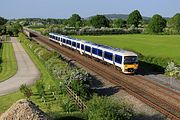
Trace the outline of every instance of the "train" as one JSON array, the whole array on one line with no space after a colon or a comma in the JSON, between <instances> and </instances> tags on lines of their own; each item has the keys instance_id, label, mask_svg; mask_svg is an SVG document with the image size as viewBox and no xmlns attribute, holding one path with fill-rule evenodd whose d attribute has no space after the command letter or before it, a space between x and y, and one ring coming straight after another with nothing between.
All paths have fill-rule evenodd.
<instances>
[{"instance_id":1,"label":"train","mask_svg":"<svg viewBox=\"0 0 180 120\"><path fill-rule=\"evenodd\" d=\"M108 46L100 44L98 44L84 40L79 39L70 37L71 36L67 36L55 33L49 33L49 39L61 45L61 46L65 46L72 49L77 51L81 54L78 55L84 55L84 54L92 57L109 64L113 65L117 68L121 70L123 73L128 74L133 74L137 71L138 67L138 55L135 53L134 52L121 49L115 48Z\"/></svg>"}]
</instances>

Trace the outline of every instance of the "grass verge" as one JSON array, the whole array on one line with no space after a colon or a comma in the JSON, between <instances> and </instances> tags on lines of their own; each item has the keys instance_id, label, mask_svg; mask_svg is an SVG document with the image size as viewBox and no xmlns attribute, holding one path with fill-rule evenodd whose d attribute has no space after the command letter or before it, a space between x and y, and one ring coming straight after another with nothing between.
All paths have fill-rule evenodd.
<instances>
[{"instance_id":1,"label":"grass verge","mask_svg":"<svg viewBox=\"0 0 180 120\"><path fill-rule=\"evenodd\" d=\"M1 69L2 69L0 73L0 82L4 81L11 77L16 73L17 69L17 65L16 60L13 49L12 43L8 42L4 42L3 44L2 53L2 58Z\"/></svg>"},{"instance_id":2,"label":"grass verge","mask_svg":"<svg viewBox=\"0 0 180 120\"><path fill-rule=\"evenodd\" d=\"M47 89L48 84L53 84L53 79L41 61L34 55L30 49L28 49L22 42L22 45L28 54L36 65L39 70L40 70L41 74L40 80L41 80L45 81L46 85L45 86ZM0 96L0 101L1 105L0 106L0 114L4 112L6 110L15 102L20 99L24 98L24 97L20 91L18 90L17 92L10 94L2 96ZM31 88L34 94L35 93L35 95L33 95L31 99L35 104L39 106L39 108L46 112L46 111L50 110L49 109L47 105L42 103L41 100L40 100L38 95L36 95L36 89L34 84ZM60 107L58 106L56 102L52 102L54 103L51 106L51 111L56 111L54 112L60 111ZM47 96L50 97L52 96Z\"/></svg>"}]
</instances>

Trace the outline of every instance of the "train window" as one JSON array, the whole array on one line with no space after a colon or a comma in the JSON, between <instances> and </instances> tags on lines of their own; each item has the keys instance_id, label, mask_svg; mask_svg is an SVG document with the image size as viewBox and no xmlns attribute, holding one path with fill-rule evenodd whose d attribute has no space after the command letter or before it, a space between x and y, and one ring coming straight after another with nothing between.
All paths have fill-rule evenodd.
<instances>
[{"instance_id":1,"label":"train window","mask_svg":"<svg viewBox=\"0 0 180 120\"><path fill-rule=\"evenodd\" d=\"M61 37L61 42L63 42L63 39Z\"/></svg>"},{"instance_id":2,"label":"train window","mask_svg":"<svg viewBox=\"0 0 180 120\"><path fill-rule=\"evenodd\" d=\"M115 62L121 64L122 62L122 56L118 55L115 55Z\"/></svg>"},{"instance_id":3,"label":"train window","mask_svg":"<svg viewBox=\"0 0 180 120\"><path fill-rule=\"evenodd\" d=\"M55 36L53 36L53 39L55 39Z\"/></svg>"},{"instance_id":4,"label":"train window","mask_svg":"<svg viewBox=\"0 0 180 120\"><path fill-rule=\"evenodd\" d=\"M76 42L72 42L72 46L76 47Z\"/></svg>"},{"instance_id":5,"label":"train window","mask_svg":"<svg viewBox=\"0 0 180 120\"><path fill-rule=\"evenodd\" d=\"M109 52L106 52L105 50L104 54L104 58L105 58L112 61L113 54Z\"/></svg>"},{"instance_id":6,"label":"train window","mask_svg":"<svg viewBox=\"0 0 180 120\"><path fill-rule=\"evenodd\" d=\"M101 56L102 58L102 50L98 49L98 56Z\"/></svg>"},{"instance_id":7,"label":"train window","mask_svg":"<svg viewBox=\"0 0 180 120\"><path fill-rule=\"evenodd\" d=\"M89 46L85 46L85 51L90 52L91 52L91 47Z\"/></svg>"},{"instance_id":8,"label":"train window","mask_svg":"<svg viewBox=\"0 0 180 120\"><path fill-rule=\"evenodd\" d=\"M85 45L81 44L81 50L84 50L84 46Z\"/></svg>"},{"instance_id":9,"label":"train window","mask_svg":"<svg viewBox=\"0 0 180 120\"><path fill-rule=\"evenodd\" d=\"M69 40L68 39L68 44L71 45L71 41Z\"/></svg>"},{"instance_id":10,"label":"train window","mask_svg":"<svg viewBox=\"0 0 180 120\"><path fill-rule=\"evenodd\" d=\"M77 48L80 48L80 43L77 43Z\"/></svg>"},{"instance_id":11,"label":"train window","mask_svg":"<svg viewBox=\"0 0 180 120\"><path fill-rule=\"evenodd\" d=\"M70 43L69 42L69 40L66 40L66 44Z\"/></svg>"},{"instance_id":12,"label":"train window","mask_svg":"<svg viewBox=\"0 0 180 120\"><path fill-rule=\"evenodd\" d=\"M58 37L58 41L60 41L60 37Z\"/></svg>"},{"instance_id":13,"label":"train window","mask_svg":"<svg viewBox=\"0 0 180 120\"><path fill-rule=\"evenodd\" d=\"M98 49L94 48L92 48L92 53L96 55L98 54Z\"/></svg>"},{"instance_id":14,"label":"train window","mask_svg":"<svg viewBox=\"0 0 180 120\"><path fill-rule=\"evenodd\" d=\"M66 42L64 38L63 41L64 44Z\"/></svg>"}]
</instances>

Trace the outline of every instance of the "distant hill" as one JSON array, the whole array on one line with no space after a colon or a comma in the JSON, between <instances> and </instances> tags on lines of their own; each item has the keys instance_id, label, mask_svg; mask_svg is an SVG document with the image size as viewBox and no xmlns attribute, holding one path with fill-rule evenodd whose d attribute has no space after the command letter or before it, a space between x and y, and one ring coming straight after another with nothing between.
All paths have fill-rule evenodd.
<instances>
[{"instance_id":1,"label":"distant hill","mask_svg":"<svg viewBox=\"0 0 180 120\"><path fill-rule=\"evenodd\" d=\"M128 18L128 14L104 14L104 16L105 16L109 19L113 19L111 20L119 18L126 19ZM150 17L143 16L143 19L146 20L150 20ZM84 19L89 19L94 16L91 16Z\"/></svg>"}]
</instances>

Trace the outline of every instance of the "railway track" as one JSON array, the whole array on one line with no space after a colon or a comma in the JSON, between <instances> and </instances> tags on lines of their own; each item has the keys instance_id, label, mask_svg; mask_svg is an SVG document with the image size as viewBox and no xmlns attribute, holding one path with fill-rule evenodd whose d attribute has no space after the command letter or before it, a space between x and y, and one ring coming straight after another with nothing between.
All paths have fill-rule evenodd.
<instances>
[{"instance_id":1,"label":"railway track","mask_svg":"<svg viewBox=\"0 0 180 120\"><path fill-rule=\"evenodd\" d=\"M48 40L48 38L42 36L36 33L32 33L36 36L34 39L44 43L45 44L50 47L70 58L75 61L79 63L90 70L106 79L107 80L126 90L126 91L142 101L152 107L156 109L168 117L174 120L180 120L180 94L165 87L154 83L145 79L145 78L137 76L133 76L125 75L116 70L111 67L102 64L90 58L88 58L84 56L79 55L78 52L73 51L68 49L69 48L62 47L58 44Z\"/></svg>"}]
</instances>

